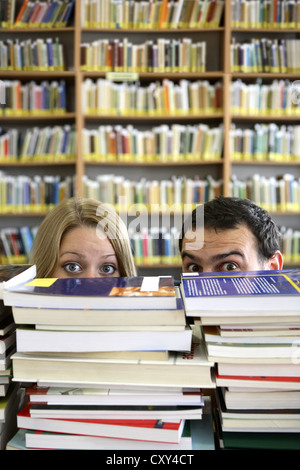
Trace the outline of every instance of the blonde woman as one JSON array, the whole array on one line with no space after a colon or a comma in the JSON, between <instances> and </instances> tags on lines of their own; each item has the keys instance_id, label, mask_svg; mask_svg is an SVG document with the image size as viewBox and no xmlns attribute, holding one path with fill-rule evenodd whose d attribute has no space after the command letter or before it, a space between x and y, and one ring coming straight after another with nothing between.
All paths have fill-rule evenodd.
<instances>
[{"instance_id":1,"label":"blonde woman","mask_svg":"<svg viewBox=\"0 0 300 470\"><path fill-rule=\"evenodd\" d=\"M37 270L37 277L43 278L50 277L75 277L136 276L136 272L127 231L125 224L112 207L92 199L80 198L70 198L57 205L45 218L39 228L34 241L30 259L31 263L36 264Z\"/></svg>"}]
</instances>

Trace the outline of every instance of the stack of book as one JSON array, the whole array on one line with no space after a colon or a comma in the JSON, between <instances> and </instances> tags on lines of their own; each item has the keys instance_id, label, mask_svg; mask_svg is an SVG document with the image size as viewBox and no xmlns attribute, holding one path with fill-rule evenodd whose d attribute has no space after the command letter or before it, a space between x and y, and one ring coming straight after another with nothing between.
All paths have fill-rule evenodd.
<instances>
[{"instance_id":1,"label":"stack of book","mask_svg":"<svg viewBox=\"0 0 300 470\"><path fill-rule=\"evenodd\" d=\"M174 287L173 277L148 277L93 279L36 279L4 290L4 303L12 307L14 319L16 324L17 352L12 356L14 381L36 385L28 390L29 403L18 415L18 428L27 430L23 435L28 447L54 448L52 438L57 438L57 446L101 449L116 448L165 448L175 449L196 447L193 428L201 426L204 407L202 388L214 388L212 364L208 361L199 334L199 328L192 329L187 324L181 297ZM67 434L67 439L61 441L58 435ZM41 438L40 431L45 432Z\"/></svg>"},{"instance_id":2,"label":"stack of book","mask_svg":"<svg viewBox=\"0 0 300 470\"><path fill-rule=\"evenodd\" d=\"M296 270L254 271L234 273L218 273L187 275L182 275L182 290L187 316L197 317L201 325L209 360L215 363L216 379L216 391L218 407L216 415L220 445L226 448L299 449L300 421L299 417L300 395L300 369L299 365L300 351L300 327L299 290L300 272Z\"/></svg>"},{"instance_id":3,"label":"stack of book","mask_svg":"<svg viewBox=\"0 0 300 470\"><path fill-rule=\"evenodd\" d=\"M19 386L12 381L12 356L16 350L16 326L13 319L12 310L10 306L5 306L3 300L3 293L4 285L9 285L31 279L35 274L35 267L27 265L1 265L0 268L0 450L5 449L7 443L17 429L16 417L21 399Z\"/></svg>"}]
</instances>

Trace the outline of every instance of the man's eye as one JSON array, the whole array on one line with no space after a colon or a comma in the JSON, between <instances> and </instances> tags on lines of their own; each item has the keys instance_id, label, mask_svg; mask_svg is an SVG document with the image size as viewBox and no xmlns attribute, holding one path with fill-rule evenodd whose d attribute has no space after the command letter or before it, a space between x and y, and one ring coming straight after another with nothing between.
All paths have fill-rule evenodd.
<instances>
[{"instance_id":1,"label":"man's eye","mask_svg":"<svg viewBox=\"0 0 300 470\"><path fill-rule=\"evenodd\" d=\"M233 271L238 269L236 264L231 262L230 262L223 264L223 270L226 271Z\"/></svg>"},{"instance_id":2,"label":"man's eye","mask_svg":"<svg viewBox=\"0 0 300 470\"><path fill-rule=\"evenodd\" d=\"M101 272L103 272L105 274L114 274L116 270L116 267L112 265L105 265L101 267Z\"/></svg>"},{"instance_id":3,"label":"man's eye","mask_svg":"<svg viewBox=\"0 0 300 470\"><path fill-rule=\"evenodd\" d=\"M76 263L66 263L63 267L67 272L72 273L76 273L80 271L81 270L80 266Z\"/></svg>"},{"instance_id":4,"label":"man's eye","mask_svg":"<svg viewBox=\"0 0 300 470\"><path fill-rule=\"evenodd\" d=\"M188 266L188 270L191 272L198 272L199 270L199 266L196 264L191 264Z\"/></svg>"}]
</instances>

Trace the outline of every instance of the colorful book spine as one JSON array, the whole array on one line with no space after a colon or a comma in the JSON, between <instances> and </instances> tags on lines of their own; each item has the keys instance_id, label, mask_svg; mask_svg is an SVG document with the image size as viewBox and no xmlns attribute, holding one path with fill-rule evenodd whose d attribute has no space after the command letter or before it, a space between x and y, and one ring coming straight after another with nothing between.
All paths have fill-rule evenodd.
<instances>
[{"instance_id":1,"label":"colorful book spine","mask_svg":"<svg viewBox=\"0 0 300 470\"><path fill-rule=\"evenodd\" d=\"M232 176L230 186L230 195L235 197L246 198L250 199L260 206L271 212L275 211L284 212L300 212L300 180L297 176L287 173L283 175L268 177L256 174L245 180L241 180L235 175Z\"/></svg>"},{"instance_id":2,"label":"colorful book spine","mask_svg":"<svg viewBox=\"0 0 300 470\"><path fill-rule=\"evenodd\" d=\"M99 79L95 81L91 79L86 79L83 83L82 87L83 101L83 112L87 115L159 116L180 116L206 114L213 114L220 113L222 109L222 98L223 88L221 82L211 83L205 80L199 80L193 82L183 79L176 83L170 80L166 79L161 82L152 83L141 86L139 82L123 83L118 83L103 79Z\"/></svg>"},{"instance_id":3,"label":"colorful book spine","mask_svg":"<svg viewBox=\"0 0 300 470\"><path fill-rule=\"evenodd\" d=\"M85 175L83 179L84 189L85 196L104 201L115 206L117 211L130 213L130 210L139 210L154 211L155 213L164 212L181 212L187 207L191 210L197 205L212 199L222 193L223 184L222 180L216 180L209 175L205 179L200 179L198 175L193 178L182 176L179 177L175 176L169 179L157 180L149 180L142 178L137 181L131 180L123 176L101 174L93 179Z\"/></svg>"},{"instance_id":4,"label":"colorful book spine","mask_svg":"<svg viewBox=\"0 0 300 470\"><path fill-rule=\"evenodd\" d=\"M83 153L85 161L108 162L193 162L211 160L220 160L222 156L223 144L223 125L211 129L207 124L188 125L176 124L170 126L164 124L148 129L138 129L131 125L123 126L119 125L115 126L105 125L100 126L96 129L92 129L84 128L82 132Z\"/></svg>"},{"instance_id":5,"label":"colorful book spine","mask_svg":"<svg viewBox=\"0 0 300 470\"><path fill-rule=\"evenodd\" d=\"M0 162L6 163L11 162L21 163L22 162L54 162L75 161L75 144L76 134L74 126L66 125L52 127L48 126L43 128L33 127L35 128L28 128L22 131L19 129L0 130Z\"/></svg>"},{"instance_id":6,"label":"colorful book spine","mask_svg":"<svg viewBox=\"0 0 300 470\"><path fill-rule=\"evenodd\" d=\"M151 227L151 229L145 228L140 232L133 230L132 231L129 226L129 235L133 249L134 260L137 266L152 266L157 264L172 265L181 264L180 253L179 254L178 241L179 233L176 227Z\"/></svg>"},{"instance_id":7,"label":"colorful book spine","mask_svg":"<svg viewBox=\"0 0 300 470\"><path fill-rule=\"evenodd\" d=\"M63 178L59 176L41 176L37 175L32 177L21 175L15 176L0 172L0 213L16 213L32 212L37 213L49 210L61 201L74 195L74 177L67 177Z\"/></svg>"},{"instance_id":8,"label":"colorful book spine","mask_svg":"<svg viewBox=\"0 0 300 470\"><path fill-rule=\"evenodd\" d=\"M235 161L262 161L295 162L300 161L300 126L296 125L278 125L274 123L268 124L260 123L256 123L253 128L238 128L234 125L230 130L229 136L230 148L230 158Z\"/></svg>"},{"instance_id":9,"label":"colorful book spine","mask_svg":"<svg viewBox=\"0 0 300 470\"><path fill-rule=\"evenodd\" d=\"M296 263L296 264L300 262L300 230L285 227L281 227L281 250L284 256L284 262L287 263Z\"/></svg>"},{"instance_id":10,"label":"colorful book spine","mask_svg":"<svg viewBox=\"0 0 300 470\"><path fill-rule=\"evenodd\" d=\"M300 116L300 107L294 103L292 94L293 92L292 81L279 79L274 80L270 83L263 83L261 79L257 79L254 83L249 84L245 83L240 79L231 82L230 91L231 111L233 115L254 116Z\"/></svg>"},{"instance_id":11,"label":"colorful book spine","mask_svg":"<svg viewBox=\"0 0 300 470\"><path fill-rule=\"evenodd\" d=\"M254 0L250 1L238 0L232 0L231 5L231 26L237 28L265 28L269 29L274 28L299 28L300 24L300 4L299 0L286 1L270 0Z\"/></svg>"},{"instance_id":12,"label":"colorful book spine","mask_svg":"<svg viewBox=\"0 0 300 470\"><path fill-rule=\"evenodd\" d=\"M192 42L191 38L176 39L160 38L155 41L148 40L143 43L135 44L125 38L121 39L101 39L88 43L81 43L81 71L127 72L180 72L206 72L206 42L202 41Z\"/></svg>"},{"instance_id":13,"label":"colorful book spine","mask_svg":"<svg viewBox=\"0 0 300 470\"><path fill-rule=\"evenodd\" d=\"M5 106L2 111L3 111L4 115L13 116L39 115L56 114L61 114L66 112L66 90L64 81L43 81L39 84L34 81L30 81L29 83L23 84L18 80L5 80Z\"/></svg>"},{"instance_id":14,"label":"colorful book spine","mask_svg":"<svg viewBox=\"0 0 300 470\"><path fill-rule=\"evenodd\" d=\"M24 0L23 2L15 12L15 21L11 21L10 26L2 22L2 27L9 27L13 26L19 28L46 28L65 27L70 20L74 7L74 0L68 0L40 1L36 2L34 1Z\"/></svg>"},{"instance_id":15,"label":"colorful book spine","mask_svg":"<svg viewBox=\"0 0 300 470\"><path fill-rule=\"evenodd\" d=\"M148 0L144 2L120 0L117 2L110 0L106 2L99 0L86 0L82 5L82 27L89 28L101 28L146 29L155 28L159 29L168 28L178 29L187 28L201 28L216 27L220 26L224 9L225 0L217 0L210 2L206 0L197 0L193 3L188 0Z\"/></svg>"},{"instance_id":16,"label":"colorful book spine","mask_svg":"<svg viewBox=\"0 0 300 470\"><path fill-rule=\"evenodd\" d=\"M300 63L299 59L300 53L300 40L296 39L273 39L263 38L261 39L252 39L251 42L237 43L234 41L231 45L231 71L236 72L255 73L260 72L283 73L299 73L300 69Z\"/></svg>"},{"instance_id":17,"label":"colorful book spine","mask_svg":"<svg viewBox=\"0 0 300 470\"><path fill-rule=\"evenodd\" d=\"M20 42L18 39L13 41L9 40L4 41L0 41L0 70L40 71L65 71L64 54L63 46L57 38L54 42L51 37L45 40L41 39L34 40L30 39Z\"/></svg>"}]
</instances>

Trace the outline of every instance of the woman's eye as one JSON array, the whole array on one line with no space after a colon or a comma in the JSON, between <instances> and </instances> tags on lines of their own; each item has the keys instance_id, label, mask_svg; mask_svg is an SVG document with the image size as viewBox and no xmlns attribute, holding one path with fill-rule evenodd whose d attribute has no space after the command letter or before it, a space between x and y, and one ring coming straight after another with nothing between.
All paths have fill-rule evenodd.
<instances>
[{"instance_id":1,"label":"woman's eye","mask_svg":"<svg viewBox=\"0 0 300 470\"><path fill-rule=\"evenodd\" d=\"M116 270L116 267L112 265L105 265L101 267L100 271L104 273L105 274L114 274Z\"/></svg>"},{"instance_id":2,"label":"woman's eye","mask_svg":"<svg viewBox=\"0 0 300 470\"><path fill-rule=\"evenodd\" d=\"M63 267L67 272L72 273L77 273L81 270L80 266L76 263L66 263Z\"/></svg>"}]
</instances>

